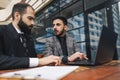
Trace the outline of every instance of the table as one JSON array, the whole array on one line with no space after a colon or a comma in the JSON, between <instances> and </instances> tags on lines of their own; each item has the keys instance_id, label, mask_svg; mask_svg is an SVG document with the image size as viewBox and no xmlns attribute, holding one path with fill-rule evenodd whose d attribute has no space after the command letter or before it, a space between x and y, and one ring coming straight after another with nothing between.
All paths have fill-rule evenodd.
<instances>
[{"instance_id":1,"label":"table","mask_svg":"<svg viewBox=\"0 0 120 80\"><path fill-rule=\"evenodd\" d=\"M63 78L60 80L120 80L120 60L114 60L109 63L103 65L95 66L79 66L79 68L74 71ZM0 74L3 73L7 72L16 71L16 69L14 70L0 70Z\"/></svg>"},{"instance_id":2,"label":"table","mask_svg":"<svg viewBox=\"0 0 120 80\"><path fill-rule=\"evenodd\" d=\"M113 61L111 62L103 65L97 66L92 66L91 68L87 68L82 70L82 68L80 68L77 70L68 75L61 80L120 80L120 61Z\"/></svg>"}]
</instances>

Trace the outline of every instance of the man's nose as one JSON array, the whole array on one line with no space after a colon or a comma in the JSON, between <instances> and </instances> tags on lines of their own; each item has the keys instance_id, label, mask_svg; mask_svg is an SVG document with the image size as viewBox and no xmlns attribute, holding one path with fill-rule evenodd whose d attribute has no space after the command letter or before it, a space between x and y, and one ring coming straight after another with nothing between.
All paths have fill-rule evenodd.
<instances>
[{"instance_id":1,"label":"man's nose","mask_svg":"<svg viewBox=\"0 0 120 80\"><path fill-rule=\"evenodd\" d=\"M53 30L56 30L56 27L54 25Z\"/></svg>"},{"instance_id":2,"label":"man's nose","mask_svg":"<svg viewBox=\"0 0 120 80\"><path fill-rule=\"evenodd\" d=\"M35 21L33 19L31 23L33 25L35 25Z\"/></svg>"},{"instance_id":3,"label":"man's nose","mask_svg":"<svg viewBox=\"0 0 120 80\"><path fill-rule=\"evenodd\" d=\"M56 29L58 27L55 25L53 25L53 29Z\"/></svg>"}]
</instances>

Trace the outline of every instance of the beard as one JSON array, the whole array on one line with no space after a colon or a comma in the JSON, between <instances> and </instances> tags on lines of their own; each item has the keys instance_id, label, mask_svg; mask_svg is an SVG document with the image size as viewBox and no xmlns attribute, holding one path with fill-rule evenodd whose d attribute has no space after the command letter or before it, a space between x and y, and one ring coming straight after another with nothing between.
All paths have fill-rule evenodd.
<instances>
[{"instance_id":1,"label":"beard","mask_svg":"<svg viewBox=\"0 0 120 80\"><path fill-rule=\"evenodd\" d=\"M21 32L25 32L23 33L26 34L30 35L31 34L31 30L33 26L33 25L28 26L22 19L22 17L18 23L19 29L20 27Z\"/></svg>"},{"instance_id":2,"label":"beard","mask_svg":"<svg viewBox=\"0 0 120 80\"><path fill-rule=\"evenodd\" d=\"M59 32L58 30L54 30L54 34L57 36L60 36L64 34L65 30L63 28L62 31ZM60 32L59 33L59 34L56 33Z\"/></svg>"}]
</instances>

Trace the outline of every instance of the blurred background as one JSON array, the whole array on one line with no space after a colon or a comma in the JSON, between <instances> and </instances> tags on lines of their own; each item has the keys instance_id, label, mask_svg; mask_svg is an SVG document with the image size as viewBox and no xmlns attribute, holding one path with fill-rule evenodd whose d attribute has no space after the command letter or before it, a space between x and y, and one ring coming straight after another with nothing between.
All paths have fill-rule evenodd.
<instances>
[{"instance_id":1,"label":"blurred background","mask_svg":"<svg viewBox=\"0 0 120 80\"><path fill-rule=\"evenodd\" d=\"M90 54L87 56L91 56L93 60L96 54L98 44L100 35L101 35L101 31L103 26L104 25L114 31L118 34L118 36L115 53L113 59L120 59L120 8L120 4L119 0L0 0L0 25L6 25L12 21L11 16L11 10L14 4L20 2L24 2L29 4L32 5L35 10L36 14L35 13L36 19L35 18L36 26L34 26L34 27L32 31L32 35L34 39L36 52L39 54L44 53L45 47L46 38L53 36L53 32L52 27L51 20L54 16L61 15L65 16L67 18L68 22L68 28L67 33L68 33L75 39L81 50L82 52Z\"/></svg>"}]
</instances>

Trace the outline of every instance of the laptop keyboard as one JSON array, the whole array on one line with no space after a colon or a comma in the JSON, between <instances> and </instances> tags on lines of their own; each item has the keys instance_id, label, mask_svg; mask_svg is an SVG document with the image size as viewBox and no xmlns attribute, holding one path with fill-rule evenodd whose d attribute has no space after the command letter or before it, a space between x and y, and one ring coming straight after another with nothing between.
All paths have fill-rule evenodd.
<instances>
[{"instance_id":1,"label":"laptop keyboard","mask_svg":"<svg viewBox=\"0 0 120 80\"><path fill-rule=\"evenodd\" d=\"M87 64L88 62L88 60L84 59L82 60L75 60L74 62L79 63L83 64L81 63Z\"/></svg>"},{"instance_id":2,"label":"laptop keyboard","mask_svg":"<svg viewBox=\"0 0 120 80\"><path fill-rule=\"evenodd\" d=\"M88 60L82 59L84 60L76 60L72 62L68 62L68 64L90 64L90 61Z\"/></svg>"}]
</instances>

